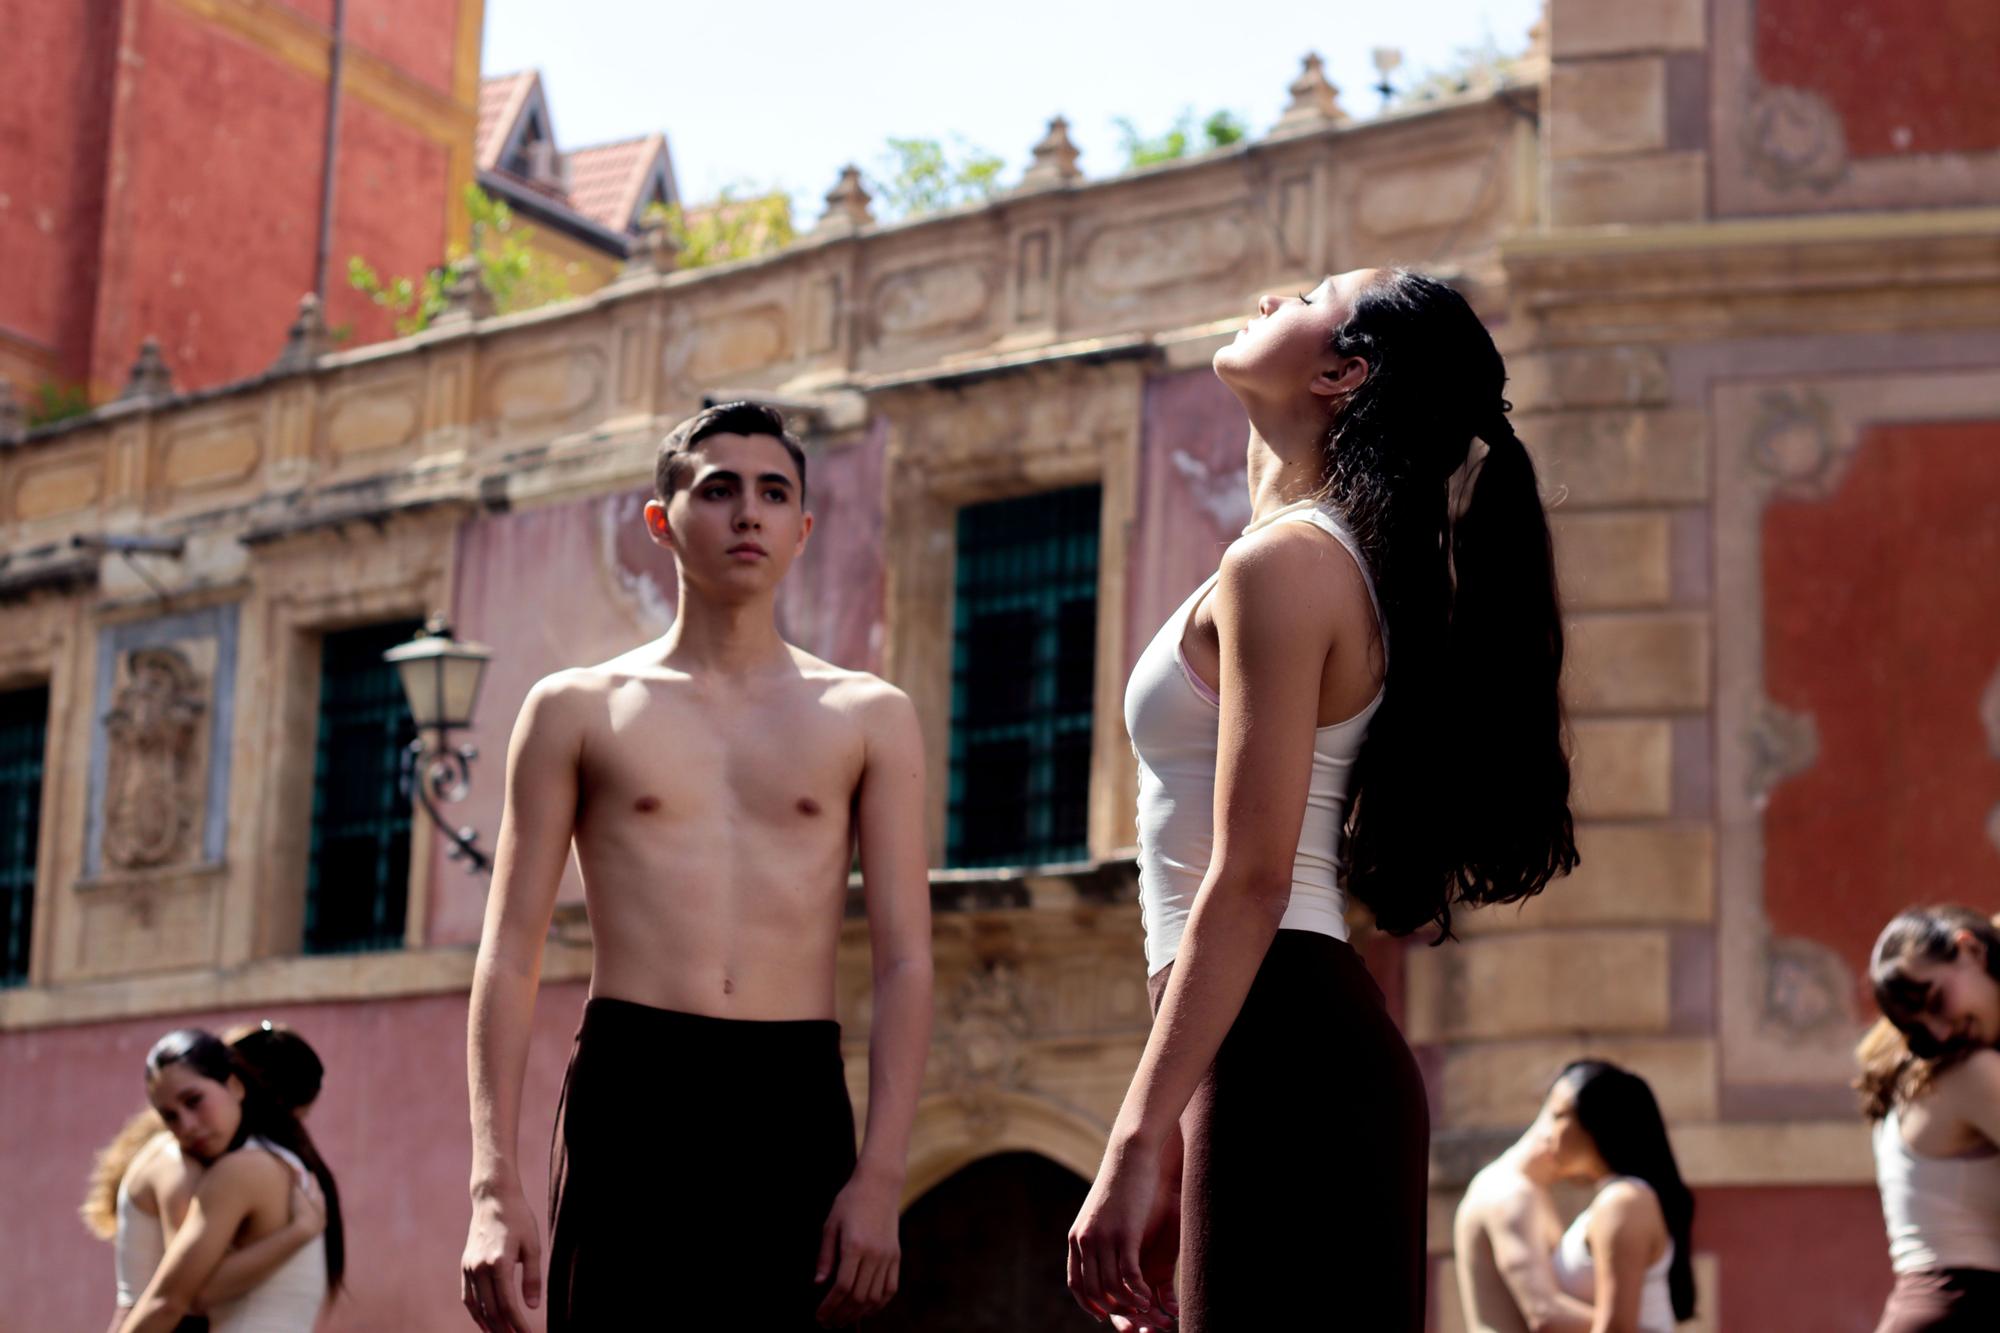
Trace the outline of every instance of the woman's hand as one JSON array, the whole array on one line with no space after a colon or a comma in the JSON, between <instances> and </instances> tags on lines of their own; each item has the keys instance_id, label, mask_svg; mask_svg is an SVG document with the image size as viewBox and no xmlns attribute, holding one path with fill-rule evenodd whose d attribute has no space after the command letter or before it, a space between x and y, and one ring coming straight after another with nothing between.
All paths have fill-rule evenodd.
<instances>
[{"instance_id":1,"label":"woman's hand","mask_svg":"<svg viewBox=\"0 0 2000 1333\"><path fill-rule=\"evenodd\" d=\"M1172 1297L1157 1302L1141 1261L1142 1249L1156 1221L1156 1205L1161 1202L1163 1145L1151 1145L1135 1138L1115 1136L1068 1239L1068 1286L1080 1305L1096 1318L1124 1317L1127 1328L1157 1328Z\"/></svg>"},{"instance_id":2,"label":"woman's hand","mask_svg":"<svg viewBox=\"0 0 2000 1333\"><path fill-rule=\"evenodd\" d=\"M327 1224L327 1212L323 1193L316 1179L308 1173L296 1175L290 1197L290 1213L287 1224L307 1242L323 1233Z\"/></svg>"}]
</instances>

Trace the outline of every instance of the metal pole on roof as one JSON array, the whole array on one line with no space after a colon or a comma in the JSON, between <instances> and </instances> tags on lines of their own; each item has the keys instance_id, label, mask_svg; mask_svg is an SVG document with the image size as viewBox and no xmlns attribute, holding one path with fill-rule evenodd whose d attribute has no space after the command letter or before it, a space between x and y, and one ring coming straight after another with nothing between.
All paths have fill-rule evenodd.
<instances>
[{"instance_id":1,"label":"metal pole on roof","mask_svg":"<svg viewBox=\"0 0 2000 1333\"><path fill-rule=\"evenodd\" d=\"M336 178L335 172L337 155L344 49L344 25L346 0L334 0L328 82L327 111L323 152L319 227L314 265L313 291L322 309L326 309L328 269L332 240Z\"/></svg>"}]
</instances>

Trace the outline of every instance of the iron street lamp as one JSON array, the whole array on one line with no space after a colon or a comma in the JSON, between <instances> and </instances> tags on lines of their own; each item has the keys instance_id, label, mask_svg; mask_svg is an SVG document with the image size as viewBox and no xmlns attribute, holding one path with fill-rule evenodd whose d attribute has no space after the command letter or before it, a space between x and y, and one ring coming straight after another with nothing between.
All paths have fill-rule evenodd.
<instances>
[{"instance_id":1,"label":"iron street lamp","mask_svg":"<svg viewBox=\"0 0 2000 1333\"><path fill-rule=\"evenodd\" d=\"M483 673L492 653L484 645L456 640L446 619L434 615L414 641L386 651L382 657L397 669L419 735L403 754L400 786L405 798L414 797L452 844L446 852L449 859L465 858L473 874L491 869L491 857L477 845L477 832L469 826L452 827L438 805L463 799L470 785L470 765L478 756L473 744L451 745L451 731L469 728Z\"/></svg>"}]
</instances>

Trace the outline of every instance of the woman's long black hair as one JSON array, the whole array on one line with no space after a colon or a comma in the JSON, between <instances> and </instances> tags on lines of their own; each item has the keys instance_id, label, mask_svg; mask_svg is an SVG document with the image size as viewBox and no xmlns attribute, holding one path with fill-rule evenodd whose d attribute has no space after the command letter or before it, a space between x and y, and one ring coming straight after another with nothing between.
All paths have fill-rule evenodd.
<instances>
[{"instance_id":1,"label":"woman's long black hair","mask_svg":"<svg viewBox=\"0 0 2000 1333\"><path fill-rule=\"evenodd\" d=\"M313 1174L323 1194L327 1213L324 1235L325 1262L330 1296L338 1292L344 1273L344 1231L337 1187L331 1172L296 1115L271 1093L260 1074L228 1045L206 1030L191 1028L172 1031L158 1040L148 1052L145 1065L148 1084L166 1067L180 1063L205 1078L224 1084L233 1075L244 1089L241 1124L227 1151L234 1151L255 1135L293 1152Z\"/></svg>"},{"instance_id":2,"label":"woman's long black hair","mask_svg":"<svg viewBox=\"0 0 2000 1333\"><path fill-rule=\"evenodd\" d=\"M1342 513L1368 560L1386 621L1388 668L1384 697L1356 762L1347 853L1347 885L1386 931L1403 935L1435 922L1441 939L1451 936L1451 908L1521 901L1577 865L1560 693L1564 640L1549 531L1532 462L1508 420L1504 362L1489 333L1460 294L1436 279L1401 269L1385 271L1359 294L1331 346L1367 362L1366 379L1339 408L1327 442L1323 500ZM1475 436L1488 445L1462 512L1455 514L1450 482L1466 463Z\"/></svg>"},{"instance_id":3,"label":"woman's long black hair","mask_svg":"<svg viewBox=\"0 0 2000 1333\"><path fill-rule=\"evenodd\" d=\"M1695 1313L1696 1295L1692 1269L1691 1229L1695 1200L1680 1175L1663 1119L1653 1092L1643 1078L1612 1063L1599 1060L1578 1060L1564 1067L1556 1082L1567 1082L1573 1094L1576 1118L1613 1174L1641 1179L1651 1187L1661 1207L1673 1246L1668 1276L1669 1292L1676 1321L1690 1320Z\"/></svg>"}]
</instances>

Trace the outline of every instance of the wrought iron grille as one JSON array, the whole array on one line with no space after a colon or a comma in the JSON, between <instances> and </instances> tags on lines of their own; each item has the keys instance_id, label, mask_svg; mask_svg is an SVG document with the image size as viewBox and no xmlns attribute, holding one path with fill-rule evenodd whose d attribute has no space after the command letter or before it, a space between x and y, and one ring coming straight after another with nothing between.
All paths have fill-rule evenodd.
<instances>
[{"instance_id":1,"label":"wrought iron grille","mask_svg":"<svg viewBox=\"0 0 2000 1333\"><path fill-rule=\"evenodd\" d=\"M1087 817L1093 712L1101 487L1093 485L965 507L958 516L947 843L947 864L957 867L1048 864L1083 859L1087 854Z\"/></svg>"},{"instance_id":2,"label":"wrought iron grille","mask_svg":"<svg viewBox=\"0 0 2000 1333\"><path fill-rule=\"evenodd\" d=\"M41 797L44 774L49 696L46 686L0 693L0 986L20 985L27 980L34 908Z\"/></svg>"},{"instance_id":3,"label":"wrought iron grille","mask_svg":"<svg viewBox=\"0 0 2000 1333\"><path fill-rule=\"evenodd\" d=\"M388 649L411 639L422 623L408 620L329 633L324 636L309 859L304 918L305 953L344 953L400 948L405 942L412 811L399 786L403 752L416 733L397 674L380 656Z\"/></svg>"}]
</instances>

